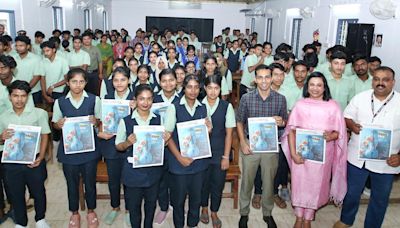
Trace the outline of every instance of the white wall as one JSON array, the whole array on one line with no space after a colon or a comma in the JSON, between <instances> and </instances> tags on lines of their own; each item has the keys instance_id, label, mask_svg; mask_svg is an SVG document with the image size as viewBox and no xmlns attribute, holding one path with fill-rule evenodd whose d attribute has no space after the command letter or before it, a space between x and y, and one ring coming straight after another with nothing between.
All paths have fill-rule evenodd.
<instances>
[{"instance_id":1,"label":"white wall","mask_svg":"<svg viewBox=\"0 0 400 228\"><path fill-rule=\"evenodd\" d=\"M301 26L300 47L313 41L312 33L318 28L320 32L320 41L323 45L323 52L326 48L335 45L337 25L337 19L355 18L359 19L358 23L364 23L375 24L375 34L383 34L383 43L381 48L373 47L371 54L380 57L384 65L391 66L400 76L400 65L398 61L398 53L400 53L400 45L398 45L398 38L400 35L400 12L396 18L385 20L381 20L374 17L369 11L369 7L372 0L300 0L296 1L290 0L269 0L261 4L252 4L247 7L251 9L266 11L267 9L271 9L276 12L280 12L279 16L273 17L272 42L275 48L282 41L290 44L291 32L291 18L286 14L286 10L290 8L295 8L314 7L314 16L311 18L303 18ZM264 42L266 33L265 25L268 16L264 17L256 17L256 31ZM359 4L359 9L347 7L338 11L333 11L333 6L343 4ZM246 18L246 26L250 28L250 18ZM400 0L394 0L395 1L400 9ZM397 88L400 89L400 82L397 82Z\"/></svg>"},{"instance_id":2,"label":"white wall","mask_svg":"<svg viewBox=\"0 0 400 228\"><path fill-rule=\"evenodd\" d=\"M63 2L71 3L66 5L60 4L60 1L56 1L51 7L40 7L38 1L39 0L0 0L0 10L13 10L15 14L16 31L23 29L26 30L29 36L33 37L34 33L39 30L45 33L48 38L54 28L53 21L53 10L52 6L59 6L63 7L64 21L64 30L72 30L77 27L83 30L84 28L84 22L83 9L78 7L75 0L64 0ZM95 4L88 6L91 12L92 22L92 28L98 28L103 29L103 23L102 12L97 11L95 8ZM109 22L111 26L111 0L97 0L93 3L98 3L103 5L105 10L108 12Z\"/></svg>"},{"instance_id":3,"label":"white wall","mask_svg":"<svg viewBox=\"0 0 400 228\"><path fill-rule=\"evenodd\" d=\"M240 3L210 3L212 2L201 3L201 9L169 9L169 5L168 1L154 0L133 1L127 0L111 0L112 8L112 28L118 29L123 28L128 30L130 35L134 36L136 30L139 28L145 29L146 25L146 16L172 17L203 18L214 19L214 36L221 34L221 30L226 27L231 27L231 31L236 28L244 32L245 26L245 18L243 13L239 13L239 10L246 8L246 4Z\"/></svg>"}]
</instances>

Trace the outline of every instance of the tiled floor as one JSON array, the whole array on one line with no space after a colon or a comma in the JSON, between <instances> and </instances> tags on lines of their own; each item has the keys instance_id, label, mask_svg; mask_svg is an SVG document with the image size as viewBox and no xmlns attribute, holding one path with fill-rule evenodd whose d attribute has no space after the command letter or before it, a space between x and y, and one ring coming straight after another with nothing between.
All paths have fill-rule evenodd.
<instances>
[{"instance_id":1,"label":"tiled floor","mask_svg":"<svg viewBox=\"0 0 400 228\"><path fill-rule=\"evenodd\" d=\"M68 210L65 179L64 178L61 167L56 161L47 165L49 176L46 185L48 202L47 203L48 207L46 217L52 228L60 228L67 227L70 214ZM313 223L313 227L322 228L331 227L339 217L340 213L340 209L333 206L326 206L317 212L316 221ZM223 199L219 214L224 227L232 228L237 226L239 218L239 211L232 208L232 200L228 199ZM284 210L274 207L273 214L279 228L293 227L294 218L295 220L291 207ZM391 204L388 208L383 226L387 228L392 227L400 227L400 204ZM252 209L250 215L249 228L267 227L262 218L261 210ZM102 219L110 209L109 200L98 200L96 212ZM363 227L363 222L366 210L366 205L361 205L354 227ZM120 228L127 227L124 222L122 213L112 226L108 226L101 222L100 227L113 227ZM171 213L164 224L160 226L154 224L154 227L173 227L173 223ZM400 196L400 182L398 179L392 192L392 196ZM34 227L34 210L29 213L29 227ZM104 184L98 184L98 192L107 192L107 186ZM10 219L0 226L10 228L15 226ZM82 227L86 227L85 212L81 212L82 220ZM200 223L198 227L212 227L212 224L206 225Z\"/></svg>"}]
</instances>

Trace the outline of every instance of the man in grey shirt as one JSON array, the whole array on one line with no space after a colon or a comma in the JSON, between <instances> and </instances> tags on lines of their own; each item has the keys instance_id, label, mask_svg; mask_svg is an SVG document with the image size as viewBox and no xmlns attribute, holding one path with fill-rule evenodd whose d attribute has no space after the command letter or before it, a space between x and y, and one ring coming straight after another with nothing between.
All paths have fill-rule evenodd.
<instances>
[{"instance_id":1,"label":"man in grey shirt","mask_svg":"<svg viewBox=\"0 0 400 228\"><path fill-rule=\"evenodd\" d=\"M88 32L86 32L82 34L83 42L82 50L86 51L90 56L90 64L88 67L87 72L88 78L88 82L85 88L86 91L93 94L98 95L99 95L99 83L103 78L103 69L101 57L101 54L99 50L96 46L92 46L92 33Z\"/></svg>"}]
</instances>

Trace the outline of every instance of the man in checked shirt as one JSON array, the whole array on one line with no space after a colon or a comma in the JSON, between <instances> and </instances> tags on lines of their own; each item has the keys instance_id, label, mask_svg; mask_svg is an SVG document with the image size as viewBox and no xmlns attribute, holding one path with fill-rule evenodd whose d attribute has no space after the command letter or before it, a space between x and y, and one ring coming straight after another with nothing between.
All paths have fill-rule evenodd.
<instances>
[{"instance_id":1,"label":"man in checked shirt","mask_svg":"<svg viewBox=\"0 0 400 228\"><path fill-rule=\"evenodd\" d=\"M288 118L286 100L284 96L272 90L271 91L272 76L271 69L265 65L260 65L255 70L255 81L256 89L244 95L241 99L237 114L237 128L242 154L242 178L239 204L240 202L240 213L241 217L239 223L239 228L247 228L248 217L250 210L250 203L254 179L259 165L261 166L261 176L263 185L262 200L262 205L263 219L267 224L269 228L277 228L276 224L271 214L274 205L273 194L274 178L277 170L278 162L278 153L253 153L250 148L248 138L248 118L255 117L273 117L278 127L278 134L279 138L283 134L284 128Z\"/></svg>"}]
</instances>

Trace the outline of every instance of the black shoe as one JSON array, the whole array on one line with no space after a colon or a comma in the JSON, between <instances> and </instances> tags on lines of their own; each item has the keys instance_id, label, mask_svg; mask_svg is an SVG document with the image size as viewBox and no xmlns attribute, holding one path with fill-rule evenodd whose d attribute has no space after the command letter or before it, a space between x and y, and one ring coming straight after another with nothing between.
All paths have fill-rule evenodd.
<instances>
[{"instance_id":1,"label":"black shoe","mask_svg":"<svg viewBox=\"0 0 400 228\"><path fill-rule=\"evenodd\" d=\"M268 227L269 228L277 228L277 226L272 216L263 216L263 220L267 223Z\"/></svg>"},{"instance_id":2,"label":"black shoe","mask_svg":"<svg viewBox=\"0 0 400 228\"><path fill-rule=\"evenodd\" d=\"M248 216L241 216L239 222L239 228L245 228L249 227L247 225L248 220Z\"/></svg>"}]
</instances>

